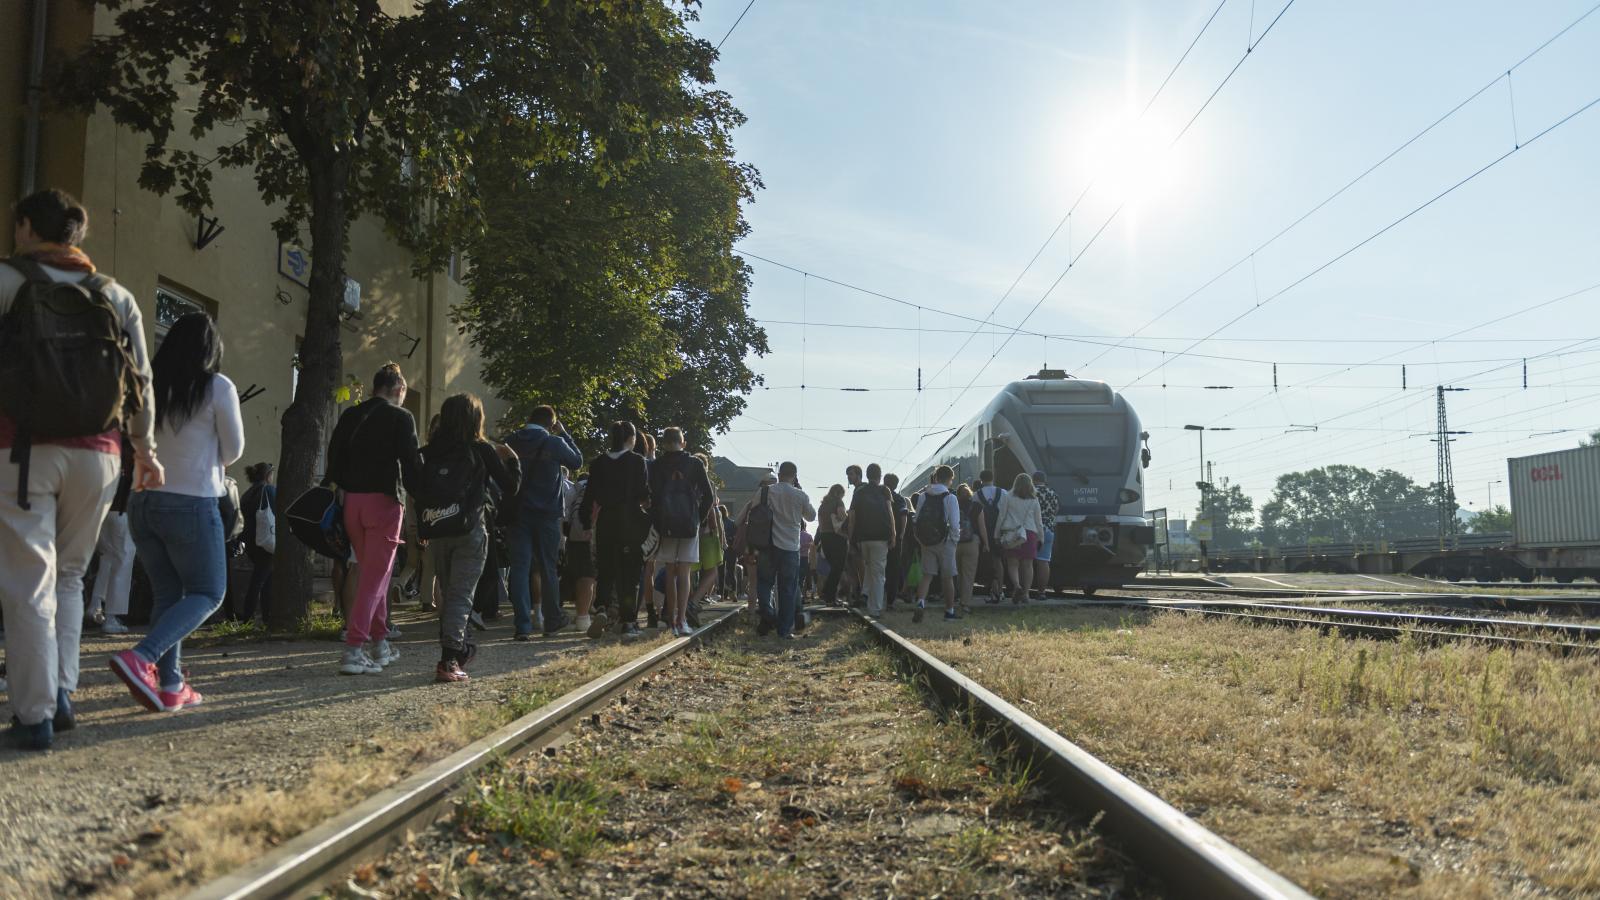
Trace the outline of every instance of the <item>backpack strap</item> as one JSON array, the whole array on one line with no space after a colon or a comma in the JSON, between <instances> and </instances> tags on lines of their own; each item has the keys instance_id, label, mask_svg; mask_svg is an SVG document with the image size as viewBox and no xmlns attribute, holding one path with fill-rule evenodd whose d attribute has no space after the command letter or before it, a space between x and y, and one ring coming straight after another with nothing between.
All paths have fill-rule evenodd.
<instances>
[{"instance_id":1,"label":"backpack strap","mask_svg":"<svg viewBox=\"0 0 1600 900\"><path fill-rule=\"evenodd\" d=\"M15 255L4 260L5 263L9 265L23 275L25 279L31 282L51 282L52 280L37 261L25 255Z\"/></svg>"}]
</instances>

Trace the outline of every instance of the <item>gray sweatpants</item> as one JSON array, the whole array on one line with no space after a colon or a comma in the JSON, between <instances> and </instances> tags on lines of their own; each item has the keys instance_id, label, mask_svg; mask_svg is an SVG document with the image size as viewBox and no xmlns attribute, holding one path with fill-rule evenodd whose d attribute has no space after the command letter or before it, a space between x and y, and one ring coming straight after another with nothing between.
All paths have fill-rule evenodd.
<instances>
[{"instance_id":1,"label":"gray sweatpants","mask_svg":"<svg viewBox=\"0 0 1600 900\"><path fill-rule=\"evenodd\" d=\"M488 547L486 528L481 525L464 536L430 539L428 547L436 577L441 587L443 596L440 609L440 641L443 649L459 653L465 651L469 617L472 611L475 589L484 569Z\"/></svg>"},{"instance_id":2,"label":"gray sweatpants","mask_svg":"<svg viewBox=\"0 0 1600 900\"><path fill-rule=\"evenodd\" d=\"M10 450L0 450L0 606L4 612L9 695L14 712L23 724L34 725L55 715L57 687L73 692L77 687L83 604L83 579L115 490L120 464L119 456L88 449L38 445L31 449L28 499L32 508L24 510L18 504L18 466L10 461Z\"/></svg>"}]
</instances>

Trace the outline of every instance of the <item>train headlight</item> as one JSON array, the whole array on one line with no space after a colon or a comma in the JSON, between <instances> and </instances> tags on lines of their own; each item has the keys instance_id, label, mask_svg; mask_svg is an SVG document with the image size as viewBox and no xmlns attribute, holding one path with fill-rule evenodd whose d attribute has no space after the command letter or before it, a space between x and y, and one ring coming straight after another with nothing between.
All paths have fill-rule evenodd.
<instances>
[{"instance_id":1,"label":"train headlight","mask_svg":"<svg viewBox=\"0 0 1600 900\"><path fill-rule=\"evenodd\" d=\"M1128 504L1133 503L1139 500L1141 496L1138 491L1128 488L1124 488L1119 492L1118 499L1121 504Z\"/></svg>"}]
</instances>

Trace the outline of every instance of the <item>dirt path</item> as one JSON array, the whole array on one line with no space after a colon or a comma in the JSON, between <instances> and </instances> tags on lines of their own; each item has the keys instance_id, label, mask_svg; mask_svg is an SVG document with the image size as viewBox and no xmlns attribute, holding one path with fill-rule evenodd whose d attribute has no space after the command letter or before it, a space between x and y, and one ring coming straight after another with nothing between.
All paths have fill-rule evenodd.
<instances>
[{"instance_id":1,"label":"dirt path","mask_svg":"<svg viewBox=\"0 0 1600 900\"><path fill-rule=\"evenodd\" d=\"M139 637L85 633L76 730L58 735L54 750L43 754L0 749L0 896L24 896L125 887L131 872L148 862L167 868L186 866L161 838L198 803L210 807L245 796L273 795L305 788L328 758L379 758L399 751L404 736L437 728L443 711L498 705L512 694L538 688L542 675L529 669L579 655L591 642L576 634L526 643L512 642L509 621L479 635L481 650L471 669L475 679L467 685L431 684L437 651L435 618L401 614L400 661L378 676L343 677L336 674L339 645L329 642L254 642L190 650L184 657L194 684L207 698L204 706L174 714L152 714L137 707L107 667L108 654L132 646ZM412 767L413 760L388 760L388 772Z\"/></svg>"},{"instance_id":2,"label":"dirt path","mask_svg":"<svg viewBox=\"0 0 1600 900\"><path fill-rule=\"evenodd\" d=\"M344 893L368 897L433 896L968 896L991 892L1012 896L1138 896L1156 891L1087 829L1063 826L1023 779L991 759L964 729L940 722L854 623L832 619L798 641L758 638L745 625L657 675L580 729L559 750L493 772L445 819L378 863L353 872Z\"/></svg>"}]
</instances>

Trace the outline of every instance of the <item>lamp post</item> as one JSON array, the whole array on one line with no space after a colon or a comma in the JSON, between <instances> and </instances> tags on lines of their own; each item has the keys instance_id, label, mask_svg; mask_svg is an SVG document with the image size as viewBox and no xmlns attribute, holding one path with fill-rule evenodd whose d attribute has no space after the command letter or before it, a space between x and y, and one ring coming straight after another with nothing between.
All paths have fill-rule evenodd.
<instances>
[{"instance_id":1,"label":"lamp post","mask_svg":"<svg viewBox=\"0 0 1600 900\"><path fill-rule=\"evenodd\" d=\"M1487 482L1488 498L1487 508L1492 511L1494 507L1493 500L1493 485L1504 483L1504 479L1497 479Z\"/></svg>"},{"instance_id":2,"label":"lamp post","mask_svg":"<svg viewBox=\"0 0 1600 900\"><path fill-rule=\"evenodd\" d=\"M1201 494L1200 517L1206 519L1208 527L1212 525L1210 521L1209 502L1210 491L1212 486L1206 478L1206 460L1204 450L1204 432L1209 431L1232 431L1231 427L1211 427L1200 425L1186 424L1183 429L1196 432L1199 442L1200 464L1200 479L1195 483ZM1200 573L1208 573L1209 568L1208 551L1208 540L1198 540L1200 551Z\"/></svg>"}]
</instances>

